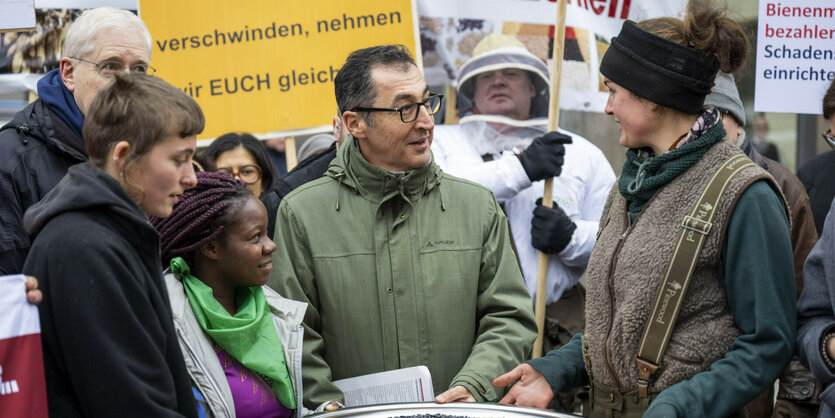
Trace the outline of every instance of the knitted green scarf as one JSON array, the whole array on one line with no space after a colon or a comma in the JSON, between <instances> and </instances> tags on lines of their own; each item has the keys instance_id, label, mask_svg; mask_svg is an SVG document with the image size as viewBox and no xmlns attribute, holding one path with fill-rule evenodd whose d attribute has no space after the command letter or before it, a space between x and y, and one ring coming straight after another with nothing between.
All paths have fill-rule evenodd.
<instances>
[{"instance_id":1,"label":"knitted green scarf","mask_svg":"<svg viewBox=\"0 0 835 418\"><path fill-rule=\"evenodd\" d=\"M289 409L297 409L293 388L285 361L283 349L262 289L257 286L239 289L236 295L238 310L234 317L215 299L211 288L191 274L187 264L182 258L178 257L171 260L170 266L173 273L182 277L186 296L202 329L229 354L249 369L267 377L280 402Z\"/></svg>"},{"instance_id":2,"label":"knitted green scarf","mask_svg":"<svg viewBox=\"0 0 835 418\"><path fill-rule=\"evenodd\" d=\"M618 184L619 193L628 201L628 210L631 214L635 215L641 212L648 201L658 190L694 165L707 151L714 144L722 140L725 135L725 131L721 123L714 123L702 130L693 131L689 134L687 143L675 149L658 156L651 156L648 148L627 150L626 158Z\"/></svg>"}]
</instances>

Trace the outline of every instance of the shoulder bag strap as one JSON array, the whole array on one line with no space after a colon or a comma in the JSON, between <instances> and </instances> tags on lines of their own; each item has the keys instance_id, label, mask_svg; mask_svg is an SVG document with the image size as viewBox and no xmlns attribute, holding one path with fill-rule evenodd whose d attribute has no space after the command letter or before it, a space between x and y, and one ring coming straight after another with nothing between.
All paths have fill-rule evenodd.
<instances>
[{"instance_id":1,"label":"shoulder bag strap","mask_svg":"<svg viewBox=\"0 0 835 418\"><path fill-rule=\"evenodd\" d=\"M639 373L638 392L640 397L647 397L649 380L659 367L695 268L696 262L705 240L711 228L716 208L730 180L744 168L755 165L745 154L737 154L727 159L714 174L712 178L703 191L689 215L684 217L678 241L673 253L664 278L658 290L654 306L645 328L636 359Z\"/></svg>"}]
</instances>

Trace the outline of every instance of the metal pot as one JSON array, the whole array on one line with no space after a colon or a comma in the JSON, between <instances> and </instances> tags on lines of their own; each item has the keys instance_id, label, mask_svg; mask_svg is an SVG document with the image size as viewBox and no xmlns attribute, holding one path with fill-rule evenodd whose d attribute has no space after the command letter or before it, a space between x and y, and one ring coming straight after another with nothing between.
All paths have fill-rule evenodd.
<instances>
[{"instance_id":1,"label":"metal pot","mask_svg":"<svg viewBox=\"0 0 835 418\"><path fill-rule=\"evenodd\" d=\"M332 412L312 415L318 418L354 417L403 418L420 418L424 417L441 418L470 418L481 417L500 418L535 417L570 418L578 417L574 415L555 412L538 408L520 407L489 403L460 403L438 404L431 402L423 403L409 403L377 405L345 408Z\"/></svg>"}]
</instances>

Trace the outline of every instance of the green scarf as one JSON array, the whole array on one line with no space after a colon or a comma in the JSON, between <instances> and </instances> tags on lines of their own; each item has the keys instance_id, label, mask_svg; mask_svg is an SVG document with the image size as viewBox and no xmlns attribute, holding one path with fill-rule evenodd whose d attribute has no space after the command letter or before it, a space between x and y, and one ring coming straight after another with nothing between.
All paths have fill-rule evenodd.
<instances>
[{"instance_id":1,"label":"green scarf","mask_svg":"<svg viewBox=\"0 0 835 418\"><path fill-rule=\"evenodd\" d=\"M229 354L249 369L267 377L280 402L289 409L297 409L293 388L285 361L283 349L262 289L257 286L239 289L236 296L238 310L235 316L230 315L222 305L215 299L211 288L191 274L187 264L182 258L178 257L171 260L170 265L173 273L181 276L187 298L202 329Z\"/></svg>"},{"instance_id":2,"label":"green scarf","mask_svg":"<svg viewBox=\"0 0 835 418\"><path fill-rule=\"evenodd\" d=\"M680 147L657 156L651 156L649 149L629 149L626 154L626 158L618 184L619 193L628 201L628 211L633 215L640 213L651 197L661 188L694 165L707 151L714 144L722 140L725 135L725 131L721 123L714 123L697 133L701 134L696 138L692 139Z\"/></svg>"}]
</instances>

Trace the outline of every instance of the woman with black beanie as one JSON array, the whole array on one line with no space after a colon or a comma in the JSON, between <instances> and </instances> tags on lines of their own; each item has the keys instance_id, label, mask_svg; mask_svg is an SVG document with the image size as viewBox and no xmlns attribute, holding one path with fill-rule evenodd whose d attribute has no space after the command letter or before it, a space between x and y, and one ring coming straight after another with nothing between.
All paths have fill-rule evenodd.
<instances>
[{"instance_id":1,"label":"woman with black beanie","mask_svg":"<svg viewBox=\"0 0 835 418\"><path fill-rule=\"evenodd\" d=\"M792 356L795 333L793 263L786 204L772 177L752 162L735 146L723 140L725 131L717 108L703 105L718 70L733 72L742 65L749 45L741 26L707 4L691 1L684 19L658 18L636 23L627 20L601 61L601 71L610 96L605 110L620 126L620 144L627 148L626 162L604 208L597 242L587 268L587 297L585 333L576 335L570 343L540 359L528 361L493 382L499 387L521 379L501 402L544 407L555 392L587 384L591 386L590 417L725 417L731 415L773 383Z\"/></svg>"}]
</instances>

